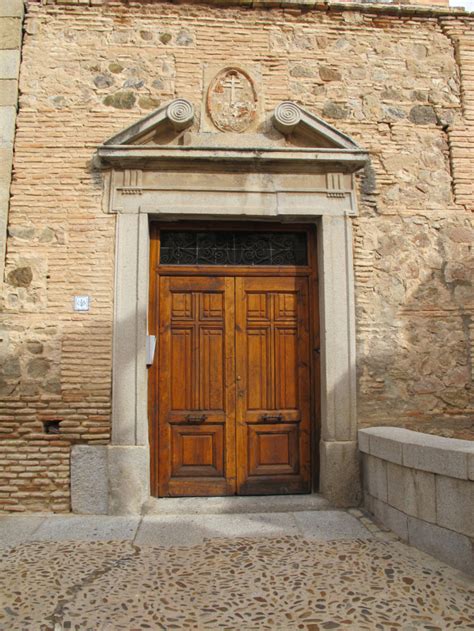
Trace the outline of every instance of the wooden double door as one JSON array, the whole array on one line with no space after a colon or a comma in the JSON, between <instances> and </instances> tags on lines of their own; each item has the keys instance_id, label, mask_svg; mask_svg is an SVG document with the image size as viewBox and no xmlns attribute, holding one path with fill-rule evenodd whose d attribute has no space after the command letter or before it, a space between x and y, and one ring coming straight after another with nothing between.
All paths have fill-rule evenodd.
<instances>
[{"instance_id":1,"label":"wooden double door","mask_svg":"<svg viewBox=\"0 0 474 631\"><path fill-rule=\"evenodd\" d=\"M195 270L193 275L160 274L156 282L158 347L155 386L153 390L152 451L154 490L160 496L207 496L300 493L311 491L311 348L309 296L310 276L301 275L257 275L233 274L199 275Z\"/></svg>"}]
</instances>

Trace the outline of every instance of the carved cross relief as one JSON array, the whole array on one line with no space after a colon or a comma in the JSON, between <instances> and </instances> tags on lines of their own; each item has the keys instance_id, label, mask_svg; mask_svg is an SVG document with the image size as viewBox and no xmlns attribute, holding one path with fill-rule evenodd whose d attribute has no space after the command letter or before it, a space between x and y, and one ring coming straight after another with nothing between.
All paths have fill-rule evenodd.
<instances>
[{"instance_id":1,"label":"carved cross relief","mask_svg":"<svg viewBox=\"0 0 474 631\"><path fill-rule=\"evenodd\" d=\"M207 94L207 101L206 105L207 113L214 126L221 131L244 132L252 125L256 116L258 99L254 83L251 77L245 70L234 67L227 67L220 71L210 83Z\"/></svg>"}]
</instances>

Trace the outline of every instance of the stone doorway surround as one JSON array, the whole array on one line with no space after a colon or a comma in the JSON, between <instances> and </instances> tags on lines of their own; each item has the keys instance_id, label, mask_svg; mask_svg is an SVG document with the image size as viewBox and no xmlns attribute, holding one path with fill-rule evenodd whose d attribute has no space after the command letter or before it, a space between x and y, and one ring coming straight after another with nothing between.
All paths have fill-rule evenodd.
<instances>
[{"instance_id":1,"label":"stone doorway surround","mask_svg":"<svg viewBox=\"0 0 474 631\"><path fill-rule=\"evenodd\" d=\"M369 156L349 137L293 102L282 102L261 126L261 133L200 133L193 105L185 99L176 99L105 142L96 153L105 178L104 211L117 214L116 243L111 445L103 446L74 445L71 458L71 499L73 512L104 514L141 514L150 497L150 468L148 428L147 365L151 360L153 342L147 331L150 220L178 220L182 219L302 222L316 223L319 274L321 407L320 432L320 493L336 506L353 506L361 500L357 443L355 328L351 217L357 214L354 173L365 165Z\"/></svg>"}]
</instances>

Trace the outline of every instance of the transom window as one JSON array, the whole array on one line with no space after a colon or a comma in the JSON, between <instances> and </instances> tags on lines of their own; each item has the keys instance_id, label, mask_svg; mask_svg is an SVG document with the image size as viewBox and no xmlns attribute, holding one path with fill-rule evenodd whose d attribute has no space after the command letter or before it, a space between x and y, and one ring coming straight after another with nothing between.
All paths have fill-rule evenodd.
<instances>
[{"instance_id":1,"label":"transom window","mask_svg":"<svg viewBox=\"0 0 474 631\"><path fill-rule=\"evenodd\" d=\"M281 266L289 265L299 266L308 264L307 243L307 234L303 232L260 232L240 231L236 232L222 231L179 231L163 230L161 234L160 257L160 263L166 265L229 265L256 266L260 265Z\"/></svg>"}]
</instances>

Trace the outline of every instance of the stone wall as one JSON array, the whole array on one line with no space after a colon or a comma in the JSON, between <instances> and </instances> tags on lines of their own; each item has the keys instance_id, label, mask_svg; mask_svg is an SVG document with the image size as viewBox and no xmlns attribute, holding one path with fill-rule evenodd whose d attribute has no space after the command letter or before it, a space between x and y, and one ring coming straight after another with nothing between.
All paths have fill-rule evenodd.
<instances>
[{"instance_id":1,"label":"stone wall","mask_svg":"<svg viewBox=\"0 0 474 631\"><path fill-rule=\"evenodd\" d=\"M4 0L0 5L0 279L3 278L6 244L6 235L9 201L13 155L13 149L18 98L18 83L22 38L22 26L24 11L23 0ZM0 338L0 349L2 343Z\"/></svg>"},{"instance_id":2,"label":"stone wall","mask_svg":"<svg viewBox=\"0 0 474 631\"><path fill-rule=\"evenodd\" d=\"M259 88L266 112L283 100L295 100L344 130L371 153L371 165L358 179L360 216L354 220L360 425L392 424L449 434L472 435L472 356L474 348L473 305L470 277L474 193L472 174L474 110L474 19L447 9L332 4L325 8L247 8L186 4L61 0L28 3L20 77L20 97L2 304L2 362L0 370L0 505L6 510L69 510L69 452L71 444L107 444L110 432L111 344L115 217L102 212L102 181L92 162L98 144L176 95L191 100L199 111L202 103L203 66L227 61L259 67L261 77ZM92 296L91 311L77 314L71 309L74 294ZM61 435L45 434L43 421L60 419Z\"/></svg>"},{"instance_id":3,"label":"stone wall","mask_svg":"<svg viewBox=\"0 0 474 631\"><path fill-rule=\"evenodd\" d=\"M359 443L363 461L364 504L369 511L404 540L468 573L474 574L474 443L466 441L428 435L394 427L359 430Z\"/></svg>"}]
</instances>

